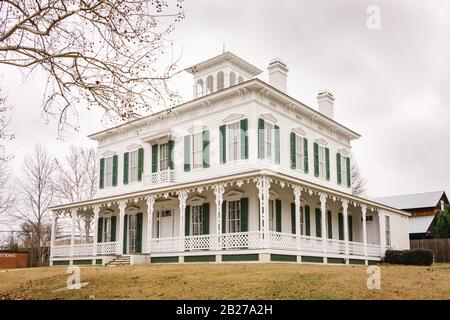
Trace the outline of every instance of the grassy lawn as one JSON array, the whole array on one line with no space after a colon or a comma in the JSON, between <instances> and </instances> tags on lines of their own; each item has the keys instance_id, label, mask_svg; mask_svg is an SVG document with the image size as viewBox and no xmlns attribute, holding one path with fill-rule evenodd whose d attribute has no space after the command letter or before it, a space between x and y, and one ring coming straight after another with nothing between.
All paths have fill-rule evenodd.
<instances>
[{"instance_id":1,"label":"grassy lawn","mask_svg":"<svg viewBox=\"0 0 450 320\"><path fill-rule=\"evenodd\" d=\"M381 266L381 290L368 290L366 284L368 275L364 266L333 266L282 264L186 264L182 265L144 265L124 267L81 267L81 282L89 282L87 286L79 290L53 291L66 286L66 267L0 270L0 299L450 299L450 264L436 264L431 267L398 266L386 265Z\"/></svg>"}]
</instances>

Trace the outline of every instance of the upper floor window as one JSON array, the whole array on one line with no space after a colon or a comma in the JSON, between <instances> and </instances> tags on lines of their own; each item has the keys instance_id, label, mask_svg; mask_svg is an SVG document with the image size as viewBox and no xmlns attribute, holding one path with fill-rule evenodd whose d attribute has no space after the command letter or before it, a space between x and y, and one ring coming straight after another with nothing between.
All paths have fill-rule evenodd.
<instances>
[{"instance_id":1,"label":"upper floor window","mask_svg":"<svg viewBox=\"0 0 450 320\"><path fill-rule=\"evenodd\" d=\"M160 157L159 165L160 169L160 171L167 170L169 167L169 150L168 143L164 143L159 145Z\"/></svg>"},{"instance_id":2,"label":"upper floor window","mask_svg":"<svg viewBox=\"0 0 450 320\"><path fill-rule=\"evenodd\" d=\"M238 77L238 82L239 84L244 82L244 78L241 76Z\"/></svg>"},{"instance_id":3,"label":"upper floor window","mask_svg":"<svg viewBox=\"0 0 450 320\"><path fill-rule=\"evenodd\" d=\"M209 154L209 130L205 130L198 132L184 136L184 171L190 171L191 169L204 168L208 168L210 163Z\"/></svg>"},{"instance_id":4,"label":"upper floor window","mask_svg":"<svg viewBox=\"0 0 450 320\"><path fill-rule=\"evenodd\" d=\"M275 161L275 163L280 163L280 138L279 127L265 120L260 118L258 121L258 156L260 159L264 159L272 161Z\"/></svg>"},{"instance_id":5,"label":"upper floor window","mask_svg":"<svg viewBox=\"0 0 450 320\"><path fill-rule=\"evenodd\" d=\"M294 132L291 132L290 136L291 166L292 169L298 169L308 174L308 140L305 138L298 135Z\"/></svg>"},{"instance_id":6,"label":"upper floor window","mask_svg":"<svg viewBox=\"0 0 450 320\"><path fill-rule=\"evenodd\" d=\"M328 180L330 179L330 168L329 153L329 149L326 147L315 142L314 145L314 172L316 177L325 178Z\"/></svg>"},{"instance_id":7,"label":"upper floor window","mask_svg":"<svg viewBox=\"0 0 450 320\"><path fill-rule=\"evenodd\" d=\"M228 161L234 161L240 159L240 124L241 123L237 122L232 124L227 125L228 135Z\"/></svg>"},{"instance_id":8,"label":"upper floor window","mask_svg":"<svg viewBox=\"0 0 450 320\"><path fill-rule=\"evenodd\" d=\"M213 76L211 75L209 75L206 80L206 94L209 94L213 93L213 85L214 87L213 80Z\"/></svg>"},{"instance_id":9,"label":"upper floor window","mask_svg":"<svg viewBox=\"0 0 450 320\"><path fill-rule=\"evenodd\" d=\"M129 176L130 182L133 182L138 181L138 150L134 151L129 153Z\"/></svg>"},{"instance_id":10,"label":"upper floor window","mask_svg":"<svg viewBox=\"0 0 450 320\"><path fill-rule=\"evenodd\" d=\"M192 144L192 159L193 169L195 169L203 167L203 145L202 132L198 132L193 135Z\"/></svg>"},{"instance_id":11,"label":"upper floor window","mask_svg":"<svg viewBox=\"0 0 450 320\"><path fill-rule=\"evenodd\" d=\"M217 90L220 90L224 89L224 73L221 71L217 73Z\"/></svg>"},{"instance_id":12,"label":"upper floor window","mask_svg":"<svg viewBox=\"0 0 450 320\"><path fill-rule=\"evenodd\" d=\"M109 158L105 158L105 187L112 186L113 178L113 157L107 157Z\"/></svg>"},{"instance_id":13,"label":"upper floor window","mask_svg":"<svg viewBox=\"0 0 450 320\"><path fill-rule=\"evenodd\" d=\"M230 72L230 80L229 78L230 82L230 86L232 86L236 84L236 76L234 72Z\"/></svg>"},{"instance_id":14,"label":"upper floor window","mask_svg":"<svg viewBox=\"0 0 450 320\"><path fill-rule=\"evenodd\" d=\"M351 187L351 175L350 158L342 155L339 153L337 153L336 161L337 163L337 180L338 184L342 184L347 187Z\"/></svg>"}]
</instances>

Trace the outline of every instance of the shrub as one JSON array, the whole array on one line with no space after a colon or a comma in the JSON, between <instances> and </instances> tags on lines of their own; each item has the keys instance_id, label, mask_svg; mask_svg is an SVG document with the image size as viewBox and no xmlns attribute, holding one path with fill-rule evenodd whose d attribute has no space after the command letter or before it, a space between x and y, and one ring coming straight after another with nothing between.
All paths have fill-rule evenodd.
<instances>
[{"instance_id":1,"label":"shrub","mask_svg":"<svg viewBox=\"0 0 450 320\"><path fill-rule=\"evenodd\" d=\"M428 266L433 264L433 253L431 250L423 249L416 249L414 250L387 250L383 261L390 264L413 265L417 265Z\"/></svg>"}]
</instances>

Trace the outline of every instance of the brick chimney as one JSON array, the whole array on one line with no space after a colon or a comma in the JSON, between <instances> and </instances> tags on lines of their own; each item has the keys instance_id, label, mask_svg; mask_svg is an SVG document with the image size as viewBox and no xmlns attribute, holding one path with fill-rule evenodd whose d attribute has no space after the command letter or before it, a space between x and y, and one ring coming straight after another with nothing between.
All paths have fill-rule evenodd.
<instances>
[{"instance_id":1,"label":"brick chimney","mask_svg":"<svg viewBox=\"0 0 450 320\"><path fill-rule=\"evenodd\" d=\"M333 119L334 115L334 102L335 98L334 97L331 93L326 90L321 90L323 91L320 91L317 97L318 105L318 111L324 115L331 119Z\"/></svg>"},{"instance_id":2,"label":"brick chimney","mask_svg":"<svg viewBox=\"0 0 450 320\"><path fill-rule=\"evenodd\" d=\"M269 76L269 84L279 90L285 93L287 93L287 72L289 71L285 62L279 58L274 58L276 59L271 60L267 68Z\"/></svg>"}]
</instances>

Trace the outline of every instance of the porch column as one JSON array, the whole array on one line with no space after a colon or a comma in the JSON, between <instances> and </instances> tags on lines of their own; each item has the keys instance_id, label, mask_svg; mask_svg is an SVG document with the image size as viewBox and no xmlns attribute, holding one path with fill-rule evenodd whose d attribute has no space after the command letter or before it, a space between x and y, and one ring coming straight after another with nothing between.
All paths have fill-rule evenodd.
<instances>
[{"instance_id":1,"label":"porch column","mask_svg":"<svg viewBox=\"0 0 450 320\"><path fill-rule=\"evenodd\" d=\"M367 237L366 220L366 215L367 207L366 205L362 205L361 207L362 215L362 222L363 236L364 254L367 258Z\"/></svg>"},{"instance_id":2,"label":"porch column","mask_svg":"<svg viewBox=\"0 0 450 320\"><path fill-rule=\"evenodd\" d=\"M223 196L225 189L224 185L222 184L216 184L214 187L215 202L216 208L216 216L217 218L216 223L217 243L217 248L219 251L222 247L222 212Z\"/></svg>"},{"instance_id":3,"label":"porch column","mask_svg":"<svg viewBox=\"0 0 450 320\"><path fill-rule=\"evenodd\" d=\"M57 215L55 211L52 211L52 218L51 231L51 235L50 252L50 257L53 257L53 252L55 244L56 238L56 225Z\"/></svg>"},{"instance_id":4,"label":"porch column","mask_svg":"<svg viewBox=\"0 0 450 320\"><path fill-rule=\"evenodd\" d=\"M295 207L295 225L297 244L297 250L299 250L300 252L301 246L301 239L300 237L302 233L301 226L301 214L300 210L301 204L300 200L301 196L301 189L298 185L294 187Z\"/></svg>"},{"instance_id":5,"label":"porch column","mask_svg":"<svg viewBox=\"0 0 450 320\"><path fill-rule=\"evenodd\" d=\"M325 193L321 193L320 195L321 213L321 230L323 246L323 252L327 252L327 237L326 218L326 197Z\"/></svg>"},{"instance_id":6,"label":"porch column","mask_svg":"<svg viewBox=\"0 0 450 320\"><path fill-rule=\"evenodd\" d=\"M185 239L185 213L187 196L187 192L184 190L178 192L179 205L180 217L179 233L180 241L180 251L184 251Z\"/></svg>"},{"instance_id":7,"label":"porch column","mask_svg":"<svg viewBox=\"0 0 450 320\"><path fill-rule=\"evenodd\" d=\"M71 257L75 256L74 255L75 236L75 231L76 219L77 211L76 209L72 209L71 212L72 223L71 234Z\"/></svg>"},{"instance_id":8,"label":"porch column","mask_svg":"<svg viewBox=\"0 0 450 320\"><path fill-rule=\"evenodd\" d=\"M269 195L270 183L269 178L264 176L265 177L258 177L256 185L258 189L258 194L260 202L259 211L260 209L260 229L263 236L263 247L268 249L269 245L269 218L268 209Z\"/></svg>"},{"instance_id":9,"label":"porch column","mask_svg":"<svg viewBox=\"0 0 450 320\"><path fill-rule=\"evenodd\" d=\"M381 257L383 257L385 253L385 246L386 242L385 233L385 217L384 212L380 211L378 211L379 229L380 235L379 233L380 243L380 253Z\"/></svg>"},{"instance_id":10,"label":"porch column","mask_svg":"<svg viewBox=\"0 0 450 320\"><path fill-rule=\"evenodd\" d=\"M153 195L149 195L146 200L147 208L147 254L151 252L152 229L153 231L152 225L153 227L153 215L155 200L155 196Z\"/></svg>"},{"instance_id":11,"label":"porch column","mask_svg":"<svg viewBox=\"0 0 450 320\"><path fill-rule=\"evenodd\" d=\"M124 239L124 224L125 214L126 202L122 200L122 201L119 202L119 235L118 239L119 239L117 250L117 255L123 255L124 251L123 249Z\"/></svg>"},{"instance_id":12,"label":"porch column","mask_svg":"<svg viewBox=\"0 0 450 320\"><path fill-rule=\"evenodd\" d=\"M345 250L345 254L348 255L349 255L349 246L348 219L348 200L344 200L346 199L342 200L343 215L344 231Z\"/></svg>"},{"instance_id":13,"label":"porch column","mask_svg":"<svg viewBox=\"0 0 450 320\"><path fill-rule=\"evenodd\" d=\"M97 255L97 251L98 233L98 222L99 218L100 206L96 205L93 209L94 215L94 221L93 240L93 255L95 256Z\"/></svg>"}]
</instances>

